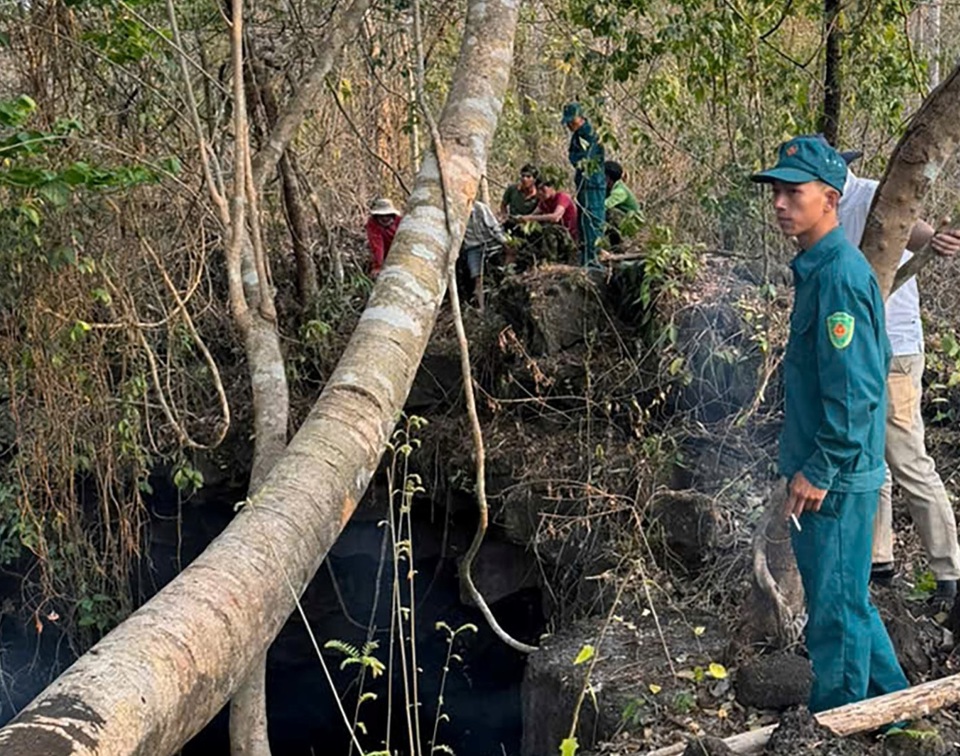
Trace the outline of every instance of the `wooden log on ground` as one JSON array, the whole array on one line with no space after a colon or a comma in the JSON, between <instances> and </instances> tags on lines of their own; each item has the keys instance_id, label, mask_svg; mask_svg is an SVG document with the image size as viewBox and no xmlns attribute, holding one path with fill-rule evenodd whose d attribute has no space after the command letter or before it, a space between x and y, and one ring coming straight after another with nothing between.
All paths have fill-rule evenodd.
<instances>
[{"instance_id":1,"label":"wooden log on ground","mask_svg":"<svg viewBox=\"0 0 960 756\"><path fill-rule=\"evenodd\" d=\"M929 715L943 708L960 702L960 673L885 695L850 704L816 714L817 721L839 736L843 736L875 730L887 724L911 720ZM766 727L726 738L723 742L738 754L756 754L762 752L776 725ZM679 756L685 750L687 743L683 742L647 752L647 756Z\"/></svg>"}]
</instances>

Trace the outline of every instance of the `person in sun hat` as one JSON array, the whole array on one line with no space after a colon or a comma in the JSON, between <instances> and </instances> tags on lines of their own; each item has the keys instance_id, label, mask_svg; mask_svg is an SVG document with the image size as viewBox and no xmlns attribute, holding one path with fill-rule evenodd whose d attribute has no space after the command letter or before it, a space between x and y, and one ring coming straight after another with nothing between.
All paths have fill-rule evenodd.
<instances>
[{"instance_id":1,"label":"person in sun hat","mask_svg":"<svg viewBox=\"0 0 960 756\"><path fill-rule=\"evenodd\" d=\"M374 279L378 276L386 256L391 246L402 217L400 213L388 198L377 198L370 206L370 213L366 223L366 233L371 256L369 275Z\"/></svg>"},{"instance_id":2,"label":"person in sun hat","mask_svg":"<svg viewBox=\"0 0 960 756\"><path fill-rule=\"evenodd\" d=\"M877 280L867 260L845 237L836 217L847 173L846 164L837 151L814 136L799 136L780 145L777 165L752 176L752 181L771 184L776 219L782 231L796 240L800 250L791 264L794 275L795 296L784 362L785 411L779 451L779 471L788 480L784 516L797 520L790 532L807 602L806 642L814 674L809 708L815 712L905 688L908 684L884 626L869 596L872 524L885 471L884 458L886 376L891 352L885 329L883 302Z\"/></svg>"},{"instance_id":3,"label":"person in sun hat","mask_svg":"<svg viewBox=\"0 0 960 756\"><path fill-rule=\"evenodd\" d=\"M581 103L571 102L564 107L561 120L571 133L568 154L569 160L575 171L576 200L578 207L579 239L581 250L581 265L590 267L597 266L597 243L604 231L606 214L605 204L606 194L606 179L604 171L604 150L592 126L585 116Z\"/></svg>"},{"instance_id":4,"label":"person in sun hat","mask_svg":"<svg viewBox=\"0 0 960 756\"><path fill-rule=\"evenodd\" d=\"M885 307L886 328L893 354L887 384L886 450L887 476L880 493L878 509L874 524L871 581L888 585L894 573L892 510L892 480L899 484L936 581L936 588L932 598L936 606L949 608L956 598L960 566L960 548L954 511L945 487L925 446L925 429L921 410L924 343L917 278L913 277L888 297ZM848 165L843 194L839 204L838 217L847 239L856 246L860 246L867 219L879 182L858 176L848 166L863 153L845 151L842 156ZM940 257L953 257L960 249L960 229L944 229L938 232L922 219L913 226L900 262L901 266L929 243Z\"/></svg>"}]
</instances>

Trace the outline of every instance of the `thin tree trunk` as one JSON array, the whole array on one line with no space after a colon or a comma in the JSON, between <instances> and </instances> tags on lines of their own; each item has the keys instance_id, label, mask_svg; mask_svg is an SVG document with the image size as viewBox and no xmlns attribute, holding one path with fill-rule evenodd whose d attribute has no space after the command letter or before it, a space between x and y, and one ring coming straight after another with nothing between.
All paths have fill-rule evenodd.
<instances>
[{"instance_id":1,"label":"thin tree trunk","mask_svg":"<svg viewBox=\"0 0 960 756\"><path fill-rule=\"evenodd\" d=\"M385 267L346 350L315 407L261 487L223 533L185 571L73 665L0 732L0 751L6 756L108 756L173 753L195 734L227 701L279 631L301 594L354 510L375 471L411 385L445 293L450 256L458 248L499 114L509 74L518 6L513 0L471 0L458 64L439 128L449 156L444 168L455 236L448 234L436 157L428 152Z\"/></svg>"},{"instance_id":2,"label":"thin tree trunk","mask_svg":"<svg viewBox=\"0 0 960 756\"><path fill-rule=\"evenodd\" d=\"M304 307L315 300L318 295L317 271L312 257L299 182L291 162L290 154L292 148L288 146L281 155L279 162L279 170L282 189L283 203L296 264L298 300ZM278 122L279 114L276 98L265 69L261 62L255 59L250 61L249 67L251 71L250 82L251 88L262 104L268 131L273 130Z\"/></svg>"},{"instance_id":3,"label":"thin tree trunk","mask_svg":"<svg viewBox=\"0 0 960 756\"><path fill-rule=\"evenodd\" d=\"M279 166L283 191L284 203L297 270L297 287L300 304L305 307L315 301L319 294L317 271L312 255L307 228L300 186L290 161L288 149L281 158Z\"/></svg>"},{"instance_id":4,"label":"thin tree trunk","mask_svg":"<svg viewBox=\"0 0 960 756\"><path fill-rule=\"evenodd\" d=\"M245 244L243 260L245 271L243 279L250 310L249 322L240 321L244 331L253 395L255 444L250 489L251 494L257 490L286 447L289 421L289 395L285 366L275 322L263 317L257 298L260 292L269 292L269 284L260 280L261 272L253 263L256 259L250 244ZM283 112L279 113L262 68L251 67L251 82L260 96L270 131L264 147L251 161L252 183L251 199L255 199L279 161L285 190L292 173L284 156L305 115L322 90L323 83L344 44L356 34L369 6L369 0L355 0L342 18L332 23L321 43L321 55ZM232 756L270 756L266 709L266 651L265 647L250 667L250 674L230 702L230 740ZM303 291L316 290L316 271L306 250L307 264L303 261L303 251L299 249L298 266L301 301L306 301ZM294 247L297 254L297 239L304 241L301 212L299 230L291 219L291 233L295 236ZM275 312L271 291L268 311ZM237 99L243 95L238 86Z\"/></svg>"},{"instance_id":5,"label":"thin tree trunk","mask_svg":"<svg viewBox=\"0 0 960 756\"><path fill-rule=\"evenodd\" d=\"M940 56L941 20L942 0L930 0L926 5L926 15L923 26L924 32L924 47L928 63L928 82L931 90L936 88L940 82Z\"/></svg>"},{"instance_id":6,"label":"thin tree trunk","mask_svg":"<svg viewBox=\"0 0 960 756\"><path fill-rule=\"evenodd\" d=\"M835 146L838 144L841 109L841 57L840 6L839 0L824 0L824 20L826 32L824 83L824 105L820 125L820 129L829 143Z\"/></svg>"},{"instance_id":7,"label":"thin tree trunk","mask_svg":"<svg viewBox=\"0 0 960 756\"><path fill-rule=\"evenodd\" d=\"M356 35L370 4L370 0L355 0L343 15L333 24L319 43L320 56L281 115L267 142L253 160L253 174L257 191L261 189L309 111L324 88L324 82L343 46Z\"/></svg>"}]
</instances>

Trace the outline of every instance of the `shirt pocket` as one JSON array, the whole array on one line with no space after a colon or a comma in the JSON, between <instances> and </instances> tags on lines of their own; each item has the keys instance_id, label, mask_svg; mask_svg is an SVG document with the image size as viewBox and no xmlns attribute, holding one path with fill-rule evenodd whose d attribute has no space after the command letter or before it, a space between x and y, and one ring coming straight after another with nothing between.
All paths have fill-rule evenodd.
<instances>
[{"instance_id":1,"label":"shirt pocket","mask_svg":"<svg viewBox=\"0 0 960 756\"><path fill-rule=\"evenodd\" d=\"M801 302L795 305L790 317L790 329L785 360L789 361L810 364L810 360L814 357L815 343L815 334L814 329L816 318L816 308L814 303Z\"/></svg>"}]
</instances>

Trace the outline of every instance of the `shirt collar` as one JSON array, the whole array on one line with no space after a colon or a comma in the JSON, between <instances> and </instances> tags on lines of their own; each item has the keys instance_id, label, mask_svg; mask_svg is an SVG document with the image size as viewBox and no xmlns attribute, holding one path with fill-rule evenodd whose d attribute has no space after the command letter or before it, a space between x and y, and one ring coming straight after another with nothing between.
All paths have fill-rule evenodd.
<instances>
[{"instance_id":1,"label":"shirt collar","mask_svg":"<svg viewBox=\"0 0 960 756\"><path fill-rule=\"evenodd\" d=\"M802 282L815 272L833 256L838 245L844 237L843 229L839 226L826 234L811 247L798 253L790 263L798 283Z\"/></svg>"}]
</instances>

